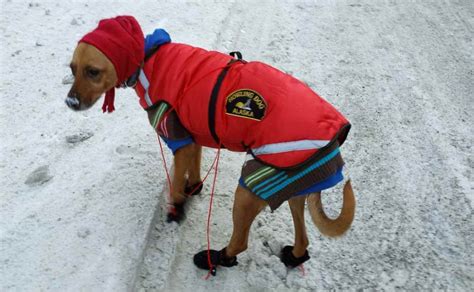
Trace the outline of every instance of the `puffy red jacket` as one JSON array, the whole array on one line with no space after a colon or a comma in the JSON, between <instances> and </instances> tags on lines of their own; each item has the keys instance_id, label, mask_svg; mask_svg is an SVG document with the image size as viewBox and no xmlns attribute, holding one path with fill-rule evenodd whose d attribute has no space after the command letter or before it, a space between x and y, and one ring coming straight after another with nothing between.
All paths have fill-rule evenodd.
<instances>
[{"instance_id":1,"label":"puffy red jacket","mask_svg":"<svg viewBox=\"0 0 474 292\"><path fill-rule=\"evenodd\" d=\"M196 143L204 146L218 148L218 140L222 146L232 151L248 151L257 159L276 167L293 167L303 162L323 148L337 142L342 146L350 127L349 122L332 106L299 80L268 65L258 62L229 62L234 59L228 55L182 44L170 43L161 46L146 62L139 76L139 81L135 89L140 98L140 104L145 109L150 109L160 101L166 101L175 109L182 124L192 135ZM221 81L218 93L214 92L215 102L211 102L212 91L216 91L216 82L226 66L226 76L220 76Z\"/></svg>"}]
</instances>

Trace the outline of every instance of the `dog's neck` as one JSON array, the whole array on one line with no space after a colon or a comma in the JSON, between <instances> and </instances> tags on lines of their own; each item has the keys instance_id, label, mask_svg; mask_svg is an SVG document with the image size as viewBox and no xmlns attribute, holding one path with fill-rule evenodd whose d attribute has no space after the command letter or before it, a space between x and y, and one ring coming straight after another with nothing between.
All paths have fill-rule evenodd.
<instances>
[{"instance_id":1,"label":"dog's neck","mask_svg":"<svg viewBox=\"0 0 474 292\"><path fill-rule=\"evenodd\" d=\"M121 82L120 87L124 88L131 87L135 87L137 83L138 77L143 66L142 64L129 78L122 83Z\"/></svg>"}]
</instances>

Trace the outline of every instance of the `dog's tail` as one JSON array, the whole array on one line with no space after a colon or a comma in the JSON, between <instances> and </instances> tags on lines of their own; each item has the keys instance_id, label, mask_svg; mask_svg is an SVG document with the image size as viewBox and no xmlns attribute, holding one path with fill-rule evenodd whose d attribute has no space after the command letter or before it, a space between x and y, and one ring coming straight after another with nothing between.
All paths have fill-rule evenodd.
<instances>
[{"instance_id":1,"label":"dog's tail","mask_svg":"<svg viewBox=\"0 0 474 292\"><path fill-rule=\"evenodd\" d=\"M335 219L328 218L324 211L321 199L320 193L316 193L309 195L307 199L309 211L313 221L316 226L322 234L332 237L340 236L346 232L350 227L354 217L355 211L355 199L350 180L348 180L345 185L343 191L343 201L342 210L339 216Z\"/></svg>"}]
</instances>

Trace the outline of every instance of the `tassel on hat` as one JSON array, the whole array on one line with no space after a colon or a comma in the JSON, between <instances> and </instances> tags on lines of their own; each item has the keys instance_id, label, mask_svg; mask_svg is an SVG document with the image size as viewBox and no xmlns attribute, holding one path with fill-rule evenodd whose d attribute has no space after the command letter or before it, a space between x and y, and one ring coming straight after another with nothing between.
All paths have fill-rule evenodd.
<instances>
[{"instance_id":1,"label":"tassel on hat","mask_svg":"<svg viewBox=\"0 0 474 292\"><path fill-rule=\"evenodd\" d=\"M103 105L102 107L103 113L107 112L110 113L114 111L115 109L114 104L115 92L115 88L113 88L108 91L107 91L105 96Z\"/></svg>"}]
</instances>

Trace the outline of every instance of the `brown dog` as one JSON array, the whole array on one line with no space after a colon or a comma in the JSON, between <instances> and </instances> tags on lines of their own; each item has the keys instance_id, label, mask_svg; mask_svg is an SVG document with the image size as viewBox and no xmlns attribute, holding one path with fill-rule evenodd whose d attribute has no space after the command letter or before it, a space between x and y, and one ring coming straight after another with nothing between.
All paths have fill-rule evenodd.
<instances>
[{"instance_id":1,"label":"brown dog","mask_svg":"<svg viewBox=\"0 0 474 292\"><path fill-rule=\"evenodd\" d=\"M337 219L329 219L324 212L319 192L308 195L295 196L288 200L295 228L295 238L293 247L282 251L282 261L288 266L295 266L309 258L306 248L309 244L305 226L304 215L305 200L307 200L310 213L314 223L323 234L330 236L339 236L348 230L353 220L355 209L355 200L350 182L348 180L344 187L344 199L341 214ZM75 79L66 99L67 106L75 110L84 110L89 108L106 92L114 88L117 83L117 73L113 62L106 57L102 52L92 45L82 42L75 49L71 64L71 69ZM233 231L230 241L224 249L217 253L211 264L227 266L233 266L236 262L236 256L247 249L249 231L252 223L259 212L267 206L267 202L256 195L246 188L239 185L236 189L233 210ZM174 157L174 169L172 177L172 184L171 203L181 205L185 202L188 197L185 192L186 186L198 184L201 180L200 170L201 156L201 146L193 143L177 150ZM149 112L150 123L154 115ZM296 262L288 258L296 259Z\"/></svg>"}]
</instances>

